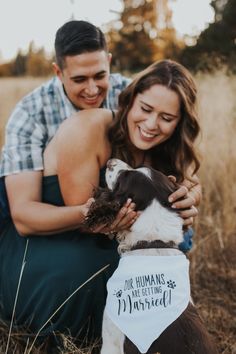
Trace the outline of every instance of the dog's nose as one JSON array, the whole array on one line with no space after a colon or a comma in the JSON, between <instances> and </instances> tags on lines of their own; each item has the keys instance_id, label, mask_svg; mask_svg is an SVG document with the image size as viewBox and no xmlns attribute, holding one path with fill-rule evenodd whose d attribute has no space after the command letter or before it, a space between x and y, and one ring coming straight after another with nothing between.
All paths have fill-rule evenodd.
<instances>
[{"instance_id":1,"label":"dog's nose","mask_svg":"<svg viewBox=\"0 0 236 354\"><path fill-rule=\"evenodd\" d=\"M117 163L116 164L115 159L110 159L109 161L108 159L107 165L107 169L108 167L109 171L113 171L113 170Z\"/></svg>"}]
</instances>

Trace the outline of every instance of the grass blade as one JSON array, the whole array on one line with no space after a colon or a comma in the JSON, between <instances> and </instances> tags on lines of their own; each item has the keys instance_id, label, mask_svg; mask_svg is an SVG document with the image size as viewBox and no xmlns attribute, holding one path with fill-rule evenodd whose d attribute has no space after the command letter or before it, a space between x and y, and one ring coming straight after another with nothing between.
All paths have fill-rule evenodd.
<instances>
[{"instance_id":1,"label":"grass blade","mask_svg":"<svg viewBox=\"0 0 236 354\"><path fill-rule=\"evenodd\" d=\"M19 279L17 287L17 289L14 303L12 315L10 325L8 336L5 353L6 354L8 353L9 346L11 334L12 332L13 323L15 312L18 296L21 282L23 273L25 267L26 261L26 257L28 246L29 240L28 238L26 244L23 258L22 263Z\"/></svg>"},{"instance_id":2,"label":"grass blade","mask_svg":"<svg viewBox=\"0 0 236 354\"><path fill-rule=\"evenodd\" d=\"M30 354L37 339L39 335L42 330L50 321L59 310L70 300L70 298L84 286L103 271L111 265L108 264L95 273L82 284L71 293L66 299L53 313L48 319L41 327L37 333L31 345L27 354Z\"/></svg>"}]
</instances>

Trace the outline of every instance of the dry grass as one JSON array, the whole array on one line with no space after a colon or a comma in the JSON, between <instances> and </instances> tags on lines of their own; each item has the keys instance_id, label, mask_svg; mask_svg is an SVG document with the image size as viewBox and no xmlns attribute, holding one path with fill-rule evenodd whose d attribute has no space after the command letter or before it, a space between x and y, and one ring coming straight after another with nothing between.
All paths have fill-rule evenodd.
<instances>
[{"instance_id":1,"label":"dry grass","mask_svg":"<svg viewBox=\"0 0 236 354\"><path fill-rule=\"evenodd\" d=\"M200 144L200 148L202 155L202 164L200 172L200 176L203 187L203 199L200 209L200 214L196 223L196 242L191 255L193 296L210 331L217 341L220 353L229 354L236 354L236 301L236 257L235 253L236 247L236 221L235 217L236 205L236 186L234 182L236 178L236 142L235 138L236 128L236 105L235 101L236 87L236 77L230 77L221 72L211 76L198 76L197 80L200 96L200 111L202 131L202 138Z\"/></svg>"},{"instance_id":2,"label":"dry grass","mask_svg":"<svg viewBox=\"0 0 236 354\"><path fill-rule=\"evenodd\" d=\"M16 103L26 94L42 83L46 79L40 78L33 78L27 77L29 78L0 78L0 146L2 146L4 139L4 133L3 129L8 118Z\"/></svg>"},{"instance_id":3,"label":"dry grass","mask_svg":"<svg viewBox=\"0 0 236 354\"><path fill-rule=\"evenodd\" d=\"M222 72L213 75L200 75L196 77L200 97L199 101L202 131L202 137L199 145L202 156L202 166L200 172L200 176L203 187L203 200L200 207L198 218L195 225L196 234L194 247L191 253L191 276L193 288L193 297L201 314L205 321L209 330L213 335L218 344L219 352L223 354L236 354L236 346L235 342L236 334L236 310L235 306L236 292L236 258L235 254L236 246L236 220L235 216L236 206L236 186L235 182L236 176L236 141L235 137L236 129L236 105L235 101L236 91L236 77L229 77ZM39 84L44 79L0 79L0 114L1 120L0 132L3 128L9 113L21 96ZM23 353L20 338L22 338L19 333L13 333L10 352ZM73 343L70 339L62 336L65 346L64 353L82 353ZM0 324L0 353L5 340L6 328ZM34 353L46 353L45 349L35 349Z\"/></svg>"}]
</instances>

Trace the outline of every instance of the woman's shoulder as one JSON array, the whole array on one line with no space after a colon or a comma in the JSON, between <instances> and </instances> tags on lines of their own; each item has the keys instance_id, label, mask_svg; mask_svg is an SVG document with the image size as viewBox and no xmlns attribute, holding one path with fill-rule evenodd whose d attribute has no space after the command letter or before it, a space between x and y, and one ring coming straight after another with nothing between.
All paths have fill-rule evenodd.
<instances>
[{"instance_id":1,"label":"woman's shoulder","mask_svg":"<svg viewBox=\"0 0 236 354\"><path fill-rule=\"evenodd\" d=\"M77 112L70 117L65 120L61 125L58 131L58 135L63 136L72 135L73 136L79 134L79 136L87 135L88 131L92 135L96 134L97 135L107 129L112 121L112 111L107 109L99 108L95 108L93 109L87 109Z\"/></svg>"},{"instance_id":2,"label":"woman's shoulder","mask_svg":"<svg viewBox=\"0 0 236 354\"><path fill-rule=\"evenodd\" d=\"M92 145L95 149L95 144L106 144L107 140L107 131L112 121L112 111L105 109L100 108L96 109L88 109L80 111L74 114L70 117L65 120L60 126L56 134L55 139L55 143L58 149L66 144L68 148L79 149L91 148Z\"/></svg>"},{"instance_id":3,"label":"woman's shoulder","mask_svg":"<svg viewBox=\"0 0 236 354\"><path fill-rule=\"evenodd\" d=\"M88 109L82 110L74 114L71 118L71 124L77 124L78 121L80 125L89 127L92 126L92 127L99 126L105 126L111 123L112 121L112 111L107 109L99 108L95 108L91 109Z\"/></svg>"}]
</instances>

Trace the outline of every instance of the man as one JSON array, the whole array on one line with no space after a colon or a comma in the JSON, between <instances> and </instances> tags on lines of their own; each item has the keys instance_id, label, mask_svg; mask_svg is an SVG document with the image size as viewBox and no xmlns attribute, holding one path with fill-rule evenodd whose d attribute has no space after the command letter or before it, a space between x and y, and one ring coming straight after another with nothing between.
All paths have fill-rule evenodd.
<instances>
[{"instance_id":1,"label":"man","mask_svg":"<svg viewBox=\"0 0 236 354\"><path fill-rule=\"evenodd\" d=\"M120 92L126 87L130 80L118 74L110 74L111 55L108 51L104 35L100 29L85 21L70 21L63 25L56 33L55 44L56 61L53 65L56 76L42 85L25 97L18 103L7 124L5 144L2 151L2 157L0 171L0 176L6 176L8 195L14 195L16 210L21 210L25 208L27 214L27 206L32 207L36 203L41 201L41 184L43 165L43 151L55 133L62 122L76 111L82 109L104 107L112 110L117 108L117 100ZM6 216L6 200L2 195L0 203L0 212ZM5 187L3 183L0 188L3 195ZM16 218L21 218L20 214Z\"/></svg>"}]
</instances>

